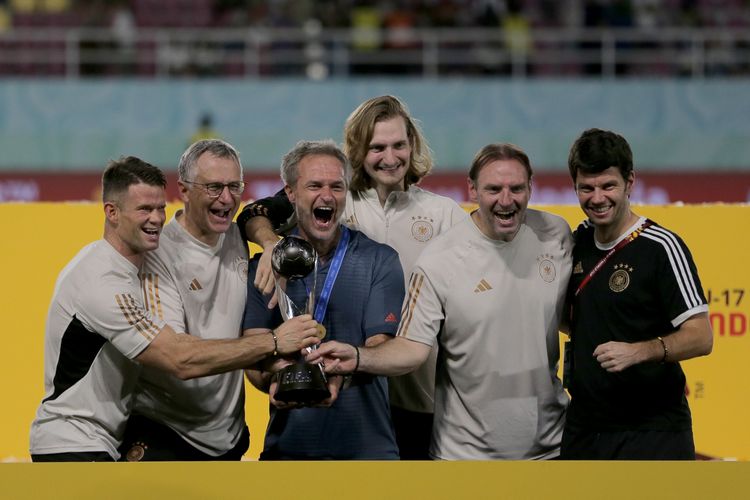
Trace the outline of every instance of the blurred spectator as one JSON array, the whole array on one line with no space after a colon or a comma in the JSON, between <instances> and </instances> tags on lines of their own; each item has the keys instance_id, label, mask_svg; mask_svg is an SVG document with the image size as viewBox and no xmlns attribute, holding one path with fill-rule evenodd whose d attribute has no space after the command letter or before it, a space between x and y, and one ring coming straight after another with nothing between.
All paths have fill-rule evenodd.
<instances>
[{"instance_id":1,"label":"blurred spectator","mask_svg":"<svg viewBox=\"0 0 750 500\"><path fill-rule=\"evenodd\" d=\"M351 73L356 74L378 73L378 68L374 65L369 63L368 55L375 53L380 48L382 41L381 32L382 12L375 1L365 1L353 6L350 13L352 58L354 62L351 66Z\"/></svg>"},{"instance_id":2,"label":"blurred spectator","mask_svg":"<svg viewBox=\"0 0 750 500\"><path fill-rule=\"evenodd\" d=\"M117 52L118 63L115 67L117 73L131 74L135 72L136 48L137 29L134 15L127 1L120 1L114 6L112 15L111 28L112 33Z\"/></svg>"},{"instance_id":3,"label":"blurred spectator","mask_svg":"<svg viewBox=\"0 0 750 500\"><path fill-rule=\"evenodd\" d=\"M526 74L530 72L530 66L528 63L528 57L532 47L531 28L530 23L523 10L523 2L520 0L508 0L507 5L507 12L503 17L501 24L503 32L504 43L506 50L510 57L510 62L511 72L515 74L519 73Z\"/></svg>"},{"instance_id":4,"label":"blurred spectator","mask_svg":"<svg viewBox=\"0 0 750 500\"><path fill-rule=\"evenodd\" d=\"M416 12L410 8L409 2L402 0L390 5L384 16L383 22L384 32L384 39L383 48L390 52L403 51L403 55L397 55L397 61L392 64L386 64L380 65L379 70L385 73L396 74L412 74L421 72L421 53L412 51L421 47L414 31L416 24Z\"/></svg>"},{"instance_id":5,"label":"blurred spectator","mask_svg":"<svg viewBox=\"0 0 750 500\"><path fill-rule=\"evenodd\" d=\"M107 65L106 60L111 57L111 51L114 47L114 42L111 40L96 38L84 38L80 39L79 45L80 73L83 76L100 76L107 73ZM85 28L93 28L111 26L110 19L111 19L110 12L105 2L93 0L81 2L80 20L81 26Z\"/></svg>"},{"instance_id":6,"label":"blurred spectator","mask_svg":"<svg viewBox=\"0 0 750 500\"><path fill-rule=\"evenodd\" d=\"M477 63L477 71L484 74L492 74L498 72L502 60L501 55L502 48L499 43L492 41L483 41L470 48ZM472 24L478 27L492 29L496 29L500 27L501 19L505 12L505 4L496 0L478 0L474 6L474 16L472 20ZM460 71L460 66L454 67L453 71Z\"/></svg>"},{"instance_id":7,"label":"blurred spectator","mask_svg":"<svg viewBox=\"0 0 750 500\"><path fill-rule=\"evenodd\" d=\"M0 33L6 32L10 28L12 21L12 16L7 4L7 0L2 0L0 3Z\"/></svg>"},{"instance_id":8,"label":"blurred spectator","mask_svg":"<svg viewBox=\"0 0 750 500\"><path fill-rule=\"evenodd\" d=\"M201 140L216 139L221 139L220 135L213 127L213 115L209 112L204 112L200 118L197 130L190 136L188 147L194 143Z\"/></svg>"},{"instance_id":9,"label":"blurred spectator","mask_svg":"<svg viewBox=\"0 0 750 500\"><path fill-rule=\"evenodd\" d=\"M634 17L633 6L631 0L615 0L605 9L605 21L607 26L615 28L630 28L634 26ZM639 47L639 44L628 41L619 41L616 45L617 51L628 51ZM616 75L624 75L630 73L630 64L622 63L617 63L615 69ZM648 48L654 48L652 43Z\"/></svg>"},{"instance_id":10,"label":"blurred spectator","mask_svg":"<svg viewBox=\"0 0 750 500\"><path fill-rule=\"evenodd\" d=\"M11 0L9 3L12 10L17 13L31 13L35 12L40 13L58 13L66 11L71 8L70 0ZM2 2L3 4L7 4L8 2Z\"/></svg>"}]
</instances>

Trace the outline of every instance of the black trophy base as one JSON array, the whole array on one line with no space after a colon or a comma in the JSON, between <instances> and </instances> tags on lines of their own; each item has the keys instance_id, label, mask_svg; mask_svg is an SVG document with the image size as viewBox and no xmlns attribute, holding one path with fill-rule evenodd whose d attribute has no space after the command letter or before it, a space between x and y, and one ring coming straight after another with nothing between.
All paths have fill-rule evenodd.
<instances>
[{"instance_id":1,"label":"black trophy base","mask_svg":"<svg viewBox=\"0 0 750 500\"><path fill-rule=\"evenodd\" d=\"M301 362L297 362L280 370L279 375L278 387L275 396L276 400L288 403L292 402L309 404L313 404L327 399L330 395L324 373L319 365L313 365Z\"/></svg>"}]
</instances>

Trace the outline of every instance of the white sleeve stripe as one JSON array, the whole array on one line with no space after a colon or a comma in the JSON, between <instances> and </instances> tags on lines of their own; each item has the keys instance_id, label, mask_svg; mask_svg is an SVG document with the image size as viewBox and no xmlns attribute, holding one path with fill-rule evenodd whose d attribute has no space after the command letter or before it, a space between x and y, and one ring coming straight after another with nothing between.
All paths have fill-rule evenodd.
<instances>
[{"instance_id":1,"label":"white sleeve stripe","mask_svg":"<svg viewBox=\"0 0 750 500\"><path fill-rule=\"evenodd\" d=\"M694 306L688 295L684 285L684 278L678 268L671 250L668 243L660 236L647 233L648 229L641 234L645 237L661 244L665 249L671 265L676 282L677 282L684 301L687 307L690 308Z\"/></svg>"},{"instance_id":2,"label":"white sleeve stripe","mask_svg":"<svg viewBox=\"0 0 750 500\"><path fill-rule=\"evenodd\" d=\"M668 233L664 234L657 231L652 231L652 228L648 228L641 235L661 244L665 249L671 265L673 273L687 307L692 308L701 304L702 302L688 265L681 247L675 241L673 236Z\"/></svg>"},{"instance_id":3,"label":"white sleeve stripe","mask_svg":"<svg viewBox=\"0 0 750 500\"><path fill-rule=\"evenodd\" d=\"M689 292L694 300L693 306L697 306L703 303L701 298L688 262L688 260L683 250L674 234L658 226L652 226L651 229L666 236L666 237L671 243L676 253L676 256L686 279L686 282L689 287Z\"/></svg>"},{"instance_id":4,"label":"white sleeve stripe","mask_svg":"<svg viewBox=\"0 0 750 500\"><path fill-rule=\"evenodd\" d=\"M645 231L642 235L661 244L666 251L669 258L669 262L672 267L672 271L682 294L682 297L685 302L685 306L689 308L697 306L687 287L687 281L679 260L678 260L671 242L662 235L658 234L646 234Z\"/></svg>"},{"instance_id":5,"label":"white sleeve stripe","mask_svg":"<svg viewBox=\"0 0 750 500\"><path fill-rule=\"evenodd\" d=\"M708 312L708 304L704 304L686 311L679 315L671 321L672 327L678 328L683 322L692 317L698 314Z\"/></svg>"}]
</instances>

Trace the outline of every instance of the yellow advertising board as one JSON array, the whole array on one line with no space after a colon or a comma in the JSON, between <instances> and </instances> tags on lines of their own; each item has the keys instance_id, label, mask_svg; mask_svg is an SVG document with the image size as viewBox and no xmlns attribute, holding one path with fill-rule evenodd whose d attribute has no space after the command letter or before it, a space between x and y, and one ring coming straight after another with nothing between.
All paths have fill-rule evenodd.
<instances>
[{"instance_id":1,"label":"yellow advertising board","mask_svg":"<svg viewBox=\"0 0 750 500\"><path fill-rule=\"evenodd\" d=\"M17 500L60 499L93 500L173 499L186 500L266 498L276 500L380 500L384 499L477 500L596 499L619 500L647 499L670 500L708 499L746 499L750 483L750 462L651 462L481 461L445 462L350 461L342 462L188 462L0 464L0 481L3 498Z\"/></svg>"},{"instance_id":2,"label":"yellow advertising board","mask_svg":"<svg viewBox=\"0 0 750 500\"><path fill-rule=\"evenodd\" d=\"M680 235L692 250L710 305L710 313L715 336L714 351L710 356L682 363L688 378L689 400L693 414L696 446L699 453L718 458L750 460L750 392L741 367L750 356L750 299L747 292L750 285L750 269L745 264L750 251L750 205L702 205L698 206L644 206L635 208L638 213L649 217ZM34 204L0 204L0 231L3 237L0 253L5 284L0 288L0 304L4 319L2 333L4 354L0 369L0 392L4 403L0 428L0 461L28 461L28 429L43 394L43 347L45 318L57 275L67 262L87 243L101 237L103 226L103 215L100 205L91 203L38 203ZM246 411L251 433L251 446L246 458L256 459L261 449L268 412L266 397L248 385ZM574 206L550 206L541 208L561 215L574 227L583 219L580 209ZM177 207L171 204L167 209L170 217Z\"/></svg>"}]
</instances>

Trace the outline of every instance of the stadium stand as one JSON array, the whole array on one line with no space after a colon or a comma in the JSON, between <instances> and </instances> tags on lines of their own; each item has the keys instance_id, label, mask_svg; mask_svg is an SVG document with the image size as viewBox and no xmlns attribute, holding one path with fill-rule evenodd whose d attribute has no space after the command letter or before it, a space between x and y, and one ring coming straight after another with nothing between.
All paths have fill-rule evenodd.
<instances>
[{"instance_id":1,"label":"stadium stand","mask_svg":"<svg viewBox=\"0 0 750 500\"><path fill-rule=\"evenodd\" d=\"M430 77L450 75L569 76L694 76L699 77L748 75L750 64L750 5L740 0L569 0L558 2L546 0L468 0L364 2L345 0L259 2L252 0L142 0L106 2L91 0L13 0L5 5L6 29L0 33L0 75L27 76L132 75L143 76L306 76L312 78L366 74L404 74Z\"/></svg>"}]
</instances>

